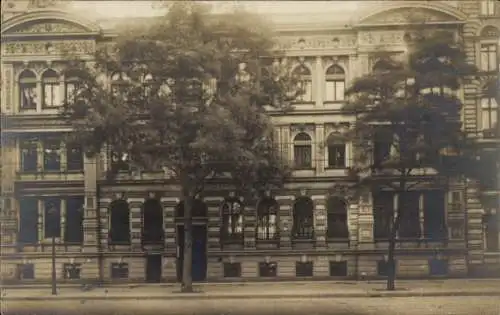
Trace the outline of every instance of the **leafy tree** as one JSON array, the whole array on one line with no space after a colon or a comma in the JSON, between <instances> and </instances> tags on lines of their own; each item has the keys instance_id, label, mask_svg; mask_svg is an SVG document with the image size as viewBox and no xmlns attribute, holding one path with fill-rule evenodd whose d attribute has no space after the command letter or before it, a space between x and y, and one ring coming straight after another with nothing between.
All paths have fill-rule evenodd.
<instances>
[{"instance_id":1,"label":"leafy tree","mask_svg":"<svg viewBox=\"0 0 500 315\"><path fill-rule=\"evenodd\" d=\"M460 115L462 103L455 93L460 87L462 82L475 72L475 68L467 63L463 48L453 40L453 36L446 32L427 33L417 30L406 35L408 51L404 54L396 55L381 51L376 53L374 57L378 58L375 69L370 73L355 80L347 92L349 100L344 110L356 116L356 120L349 132L349 136L355 145L354 161L356 166L352 168L352 175L358 178L358 189L363 190L389 189L398 194L398 203L396 211L389 211L385 214L388 226L387 290L395 290L395 262L394 257L397 234L405 217L410 193L418 183L429 182L438 178L459 176L463 170L457 167L451 167L456 160L449 161L448 156L459 155L457 149L464 146L465 138L461 130ZM434 169L427 174L419 172L425 169Z\"/></svg>"},{"instance_id":2,"label":"leafy tree","mask_svg":"<svg viewBox=\"0 0 500 315\"><path fill-rule=\"evenodd\" d=\"M206 5L188 1L169 3L167 15L150 24L126 29L113 43L98 51L92 66L75 61L80 79L72 101L65 104L64 116L74 127L74 139L84 147L87 155L93 156L109 148L118 162L111 170L111 176L117 173L120 167L131 165L142 170L166 169L180 186L183 200L185 240L182 291L192 292L191 266L192 260L192 207L195 200L204 190L205 184L212 180L229 179L242 192L260 192L271 186L281 186L288 173L288 168L273 144L273 129L265 105L288 109L288 100L299 93L293 78L286 75L286 67L271 60L278 53L273 50L272 34L260 18L242 11L227 13L223 16L214 16Z\"/></svg>"}]
</instances>

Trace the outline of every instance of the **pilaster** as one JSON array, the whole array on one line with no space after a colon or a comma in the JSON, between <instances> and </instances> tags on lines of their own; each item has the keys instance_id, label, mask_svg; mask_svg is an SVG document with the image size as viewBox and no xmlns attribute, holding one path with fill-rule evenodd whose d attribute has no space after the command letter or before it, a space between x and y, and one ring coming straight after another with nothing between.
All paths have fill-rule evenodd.
<instances>
[{"instance_id":1,"label":"pilaster","mask_svg":"<svg viewBox=\"0 0 500 315\"><path fill-rule=\"evenodd\" d=\"M208 243L208 250L221 249L220 235L221 219L220 212L220 208L222 201L223 203L224 198L219 196L212 196L208 197L204 197L204 201L208 209L207 239Z\"/></svg>"},{"instance_id":2,"label":"pilaster","mask_svg":"<svg viewBox=\"0 0 500 315\"><path fill-rule=\"evenodd\" d=\"M97 171L96 164L96 158L89 158L84 155L84 195L85 199L83 228L84 232L84 245L90 247L96 246L96 248L92 250L98 251L98 237L97 233L102 233L102 228L101 224L105 222L101 217L101 222L98 222L99 215L98 217L99 206L97 200L97 180L96 175ZM101 215L107 216L107 208L110 204L103 204L104 207L101 210ZM107 237L105 237L106 241L107 243ZM105 225L106 229L107 225Z\"/></svg>"},{"instance_id":3,"label":"pilaster","mask_svg":"<svg viewBox=\"0 0 500 315\"><path fill-rule=\"evenodd\" d=\"M323 248L327 246L326 241L327 216L326 207L326 200L325 195L314 195L310 197L312 198L314 205L314 227L315 235L316 247Z\"/></svg>"},{"instance_id":4,"label":"pilaster","mask_svg":"<svg viewBox=\"0 0 500 315\"><path fill-rule=\"evenodd\" d=\"M176 240L175 211L176 205L180 202L179 198L173 197L161 197L161 201L163 209L164 225L164 231L165 247L167 252L176 252L177 249Z\"/></svg>"},{"instance_id":5,"label":"pilaster","mask_svg":"<svg viewBox=\"0 0 500 315\"><path fill-rule=\"evenodd\" d=\"M143 198L128 198L129 207L130 211L129 210L130 224L130 242L132 251L141 251L141 234L142 228L141 230L142 218L142 207L144 200Z\"/></svg>"},{"instance_id":6,"label":"pilaster","mask_svg":"<svg viewBox=\"0 0 500 315\"><path fill-rule=\"evenodd\" d=\"M279 228L280 244L280 249L291 249L291 231L293 224L293 214L292 214L295 197L286 195L288 196L276 196L275 199L279 205L279 211L278 218L280 223L278 227Z\"/></svg>"},{"instance_id":7,"label":"pilaster","mask_svg":"<svg viewBox=\"0 0 500 315\"><path fill-rule=\"evenodd\" d=\"M315 127L315 140L316 138L315 144L316 144L313 148L316 152L315 157L316 155L316 175L320 175L324 173L325 171L325 159L324 161L325 155L324 153L325 149L325 135L324 124L317 124Z\"/></svg>"},{"instance_id":8,"label":"pilaster","mask_svg":"<svg viewBox=\"0 0 500 315\"><path fill-rule=\"evenodd\" d=\"M257 221L256 212L256 207L255 202L246 201L244 209L244 216L243 220L244 224L244 250L254 250L256 246L255 240L256 238L256 225Z\"/></svg>"},{"instance_id":9,"label":"pilaster","mask_svg":"<svg viewBox=\"0 0 500 315\"><path fill-rule=\"evenodd\" d=\"M373 249L373 240L374 242L373 233L373 227L374 223L373 214L373 205L372 198L370 193L366 192L361 196L358 208L358 249Z\"/></svg>"},{"instance_id":10,"label":"pilaster","mask_svg":"<svg viewBox=\"0 0 500 315\"><path fill-rule=\"evenodd\" d=\"M323 98L324 92L323 94L324 78L324 72L322 58L321 56L315 56L314 70L315 82L314 91L312 91L316 94L315 101L315 106L318 107L322 107L323 105Z\"/></svg>"}]
</instances>

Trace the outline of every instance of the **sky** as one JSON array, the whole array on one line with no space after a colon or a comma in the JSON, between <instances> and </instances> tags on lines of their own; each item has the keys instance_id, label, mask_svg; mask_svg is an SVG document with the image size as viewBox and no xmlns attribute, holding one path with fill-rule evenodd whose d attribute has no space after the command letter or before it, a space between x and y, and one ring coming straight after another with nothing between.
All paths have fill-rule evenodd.
<instances>
[{"instance_id":1,"label":"sky","mask_svg":"<svg viewBox=\"0 0 500 315\"><path fill-rule=\"evenodd\" d=\"M359 1L210 1L210 3L222 8L230 6L233 3L243 3L246 8L258 13L283 14L322 12L329 11L336 11L340 10L345 11L356 10ZM83 13L91 14L95 17L111 18L140 17L154 16L163 13L160 9L153 7L154 1L146 1L136 0L134 1L74 1L70 4L72 8Z\"/></svg>"}]
</instances>

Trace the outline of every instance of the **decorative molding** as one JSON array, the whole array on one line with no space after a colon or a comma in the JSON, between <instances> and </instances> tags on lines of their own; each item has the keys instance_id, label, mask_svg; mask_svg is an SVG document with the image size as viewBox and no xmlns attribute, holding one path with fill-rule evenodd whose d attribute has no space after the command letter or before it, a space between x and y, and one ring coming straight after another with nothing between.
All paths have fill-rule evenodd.
<instances>
[{"instance_id":1,"label":"decorative molding","mask_svg":"<svg viewBox=\"0 0 500 315\"><path fill-rule=\"evenodd\" d=\"M442 22L457 21L457 19L447 14L430 9L420 8L413 8L410 10L407 8L402 8L400 9L396 9L379 13L376 13L373 15L364 19L361 23L361 25L366 24L403 24L408 23L427 22Z\"/></svg>"},{"instance_id":2,"label":"decorative molding","mask_svg":"<svg viewBox=\"0 0 500 315\"><path fill-rule=\"evenodd\" d=\"M44 41L22 42L17 41L13 42L7 42L3 44L2 54L8 56L37 55L50 55L47 49L49 43L53 47L56 52L61 53L93 54L95 50L95 40L71 40L63 41L59 40L50 42Z\"/></svg>"},{"instance_id":3,"label":"decorative molding","mask_svg":"<svg viewBox=\"0 0 500 315\"><path fill-rule=\"evenodd\" d=\"M359 34L359 44L362 45L370 45L368 46L375 45L401 45L405 44L405 31L391 31L386 30L382 31L361 31Z\"/></svg>"},{"instance_id":4,"label":"decorative molding","mask_svg":"<svg viewBox=\"0 0 500 315\"><path fill-rule=\"evenodd\" d=\"M44 33L83 33L88 31L81 26L71 23L67 23L55 22L51 22L39 23L26 23L19 26L14 29L11 33L27 33L31 35L35 34Z\"/></svg>"},{"instance_id":5,"label":"decorative molding","mask_svg":"<svg viewBox=\"0 0 500 315\"><path fill-rule=\"evenodd\" d=\"M293 36L281 36L276 38L277 44L275 49L280 50L309 49L330 49L353 48L357 45L357 39L356 35L343 35L327 36L323 35L321 36L307 36L303 37Z\"/></svg>"},{"instance_id":6,"label":"decorative molding","mask_svg":"<svg viewBox=\"0 0 500 315\"><path fill-rule=\"evenodd\" d=\"M314 132L315 130L315 125L313 124L294 124L290 125L290 131L293 132Z\"/></svg>"}]
</instances>

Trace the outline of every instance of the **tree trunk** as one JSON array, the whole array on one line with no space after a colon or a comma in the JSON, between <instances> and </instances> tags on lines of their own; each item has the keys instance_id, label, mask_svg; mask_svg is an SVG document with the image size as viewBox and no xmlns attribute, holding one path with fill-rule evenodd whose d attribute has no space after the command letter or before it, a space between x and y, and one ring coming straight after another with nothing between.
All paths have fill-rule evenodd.
<instances>
[{"instance_id":1,"label":"tree trunk","mask_svg":"<svg viewBox=\"0 0 500 315\"><path fill-rule=\"evenodd\" d=\"M397 234L399 228L402 210L400 206L406 204L404 203L406 184L406 179L402 179L400 182L400 188L398 198L398 202L396 206L396 216L394 216L394 211L391 217L391 226L389 242L388 250L387 263L388 274L387 275L387 282L386 289L389 291L394 291L395 289L396 270L395 255L395 249Z\"/></svg>"},{"instance_id":2,"label":"tree trunk","mask_svg":"<svg viewBox=\"0 0 500 315\"><path fill-rule=\"evenodd\" d=\"M192 279L192 209L194 197L185 190L183 194L184 218L184 242L183 261L183 265L182 282L181 291L189 293L193 292Z\"/></svg>"}]
</instances>

